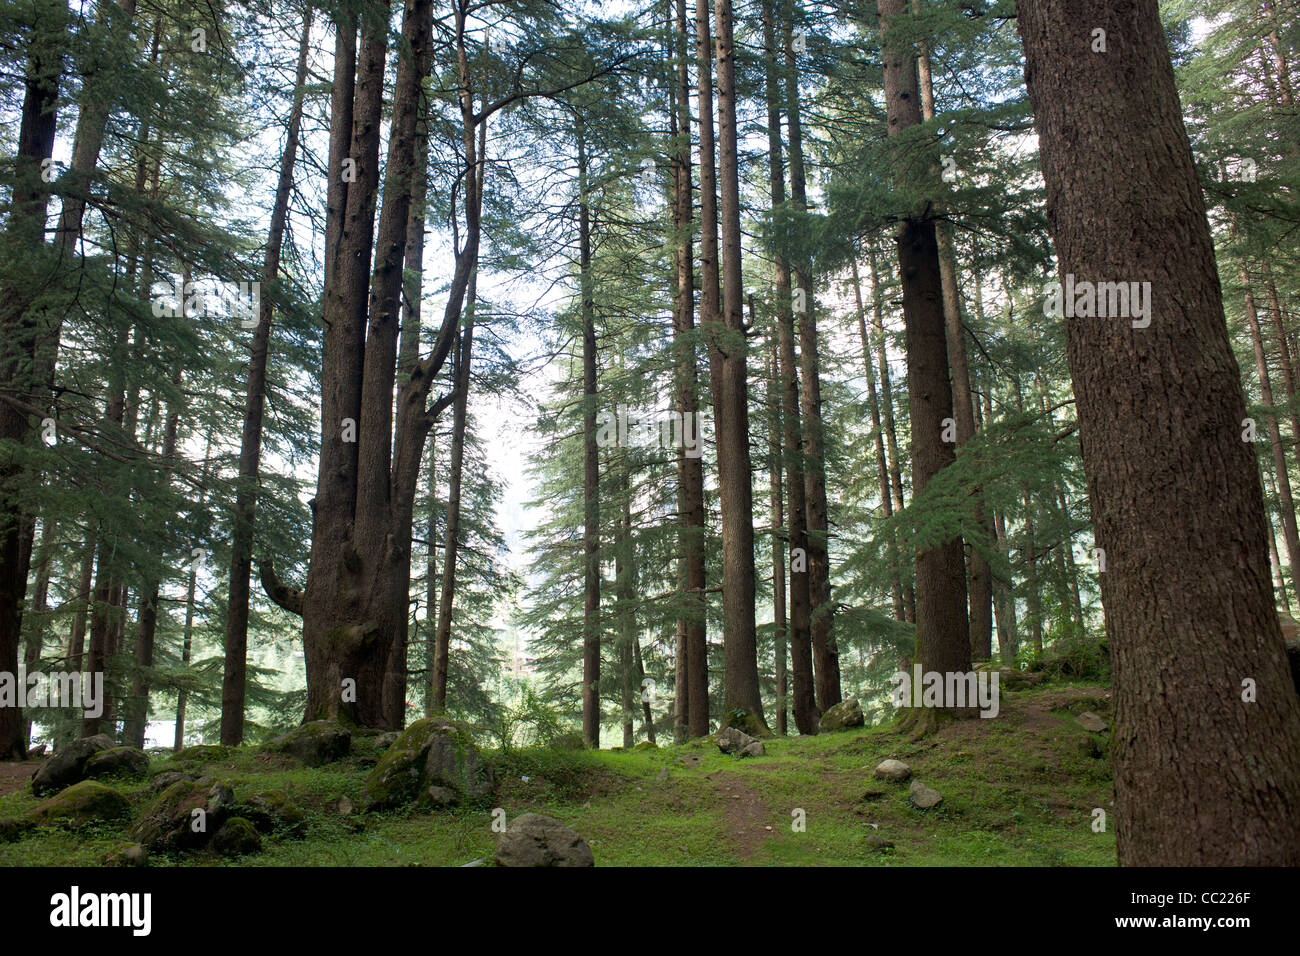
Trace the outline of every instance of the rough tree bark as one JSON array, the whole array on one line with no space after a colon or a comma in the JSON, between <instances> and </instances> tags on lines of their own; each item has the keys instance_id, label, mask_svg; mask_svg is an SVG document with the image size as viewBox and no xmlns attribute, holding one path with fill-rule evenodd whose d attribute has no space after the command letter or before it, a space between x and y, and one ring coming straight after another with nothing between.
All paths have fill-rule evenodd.
<instances>
[{"instance_id":1,"label":"rough tree bark","mask_svg":"<svg viewBox=\"0 0 1300 956\"><path fill-rule=\"evenodd\" d=\"M1024 0L1017 6L1027 85L1039 135L1049 221L1062 273L1083 281L1150 281L1150 326L1136 328L1123 318L1071 318L1065 327L1096 542L1108 555L1101 586L1112 655L1116 709L1113 750L1119 863L1126 865L1296 865L1300 860L1300 704L1291 684L1269 577L1265 516L1253 447L1241 439L1246 404L1225 321L1210 232L1156 0L1118 6L1105 0ZM1089 52L1093 28L1106 30L1107 53ZM1252 702L1242 700L1247 678L1258 690Z\"/></svg>"}]
</instances>

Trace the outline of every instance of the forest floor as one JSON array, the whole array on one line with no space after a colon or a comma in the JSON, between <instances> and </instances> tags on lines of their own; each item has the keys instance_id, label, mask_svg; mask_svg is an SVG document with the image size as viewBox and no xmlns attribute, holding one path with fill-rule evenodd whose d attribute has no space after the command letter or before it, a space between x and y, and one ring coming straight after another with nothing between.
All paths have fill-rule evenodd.
<instances>
[{"instance_id":1,"label":"forest floor","mask_svg":"<svg viewBox=\"0 0 1300 956\"><path fill-rule=\"evenodd\" d=\"M587 840L599 865L1114 865L1114 833L1093 831L1093 808L1112 811L1113 790L1102 736L1085 732L1074 716L1089 709L1110 720L1109 689L1097 684L1055 683L1003 694L999 717L956 722L915 743L889 725L823 735L767 740L765 757L743 759L723 754L709 740L655 749L588 751L529 749L489 752L498 771L497 805L511 818L528 810L559 818ZM458 865L491 858L496 842L490 811L341 813L340 802L363 808L369 760L359 756L311 770L243 747L202 762L200 769L235 788L284 788L308 814L302 837L268 838L261 852L230 862L208 852L150 858L151 865ZM0 866L97 865L124 840L125 826L76 831L42 828L0 848ZM26 783L37 764L0 764L0 817L20 817L37 803ZM914 778L941 792L943 801L928 811L909 802L908 784L875 780L873 767L890 756L910 764ZM115 784L138 812L151 797L146 783ZM154 758L150 772L197 769L183 754Z\"/></svg>"}]
</instances>

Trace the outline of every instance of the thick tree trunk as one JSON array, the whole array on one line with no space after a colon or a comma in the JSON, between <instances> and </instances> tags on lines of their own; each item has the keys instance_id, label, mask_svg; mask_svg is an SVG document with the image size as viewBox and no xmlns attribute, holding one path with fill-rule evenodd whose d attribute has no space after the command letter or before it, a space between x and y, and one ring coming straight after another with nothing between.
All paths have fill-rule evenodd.
<instances>
[{"instance_id":1,"label":"thick tree trunk","mask_svg":"<svg viewBox=\"0 0 1300 956\"><path fill-rule=\"evenodd\" d=\"M1025 51L1027 84L1038 130L1049 220L1063 273L1082 281L1151 281L1149 326L1115 318L1071 318L1065 327L1096 541L1108 557L1101 588L1111 646L1116 707L1113 756L1119 861L1125 865L1296 865L1300 860L1300 706L1291 683L1268 574L1267 529L1253 448L1240 439L1246 405L1225 323L1210 231L1155 0L1119 7L1101 0L1022 0L1017 9ZM1108 53L1090 55L1084 24L1107 29ZM1246 679L1258 694L1243 701Z\"/></svg>"},{"instance_id":2,"label":"thick tree trunk","mask_svg":"<svg viewBox=\"0 0 1300 956\"><path fill-rule=\"evenodd\" d=\"M257 324L253 333L247 381L231 546L232 551L224 645L224 663L220 743L233 746L242 744L246 690L246 660L252 551L266 384L266 370L282 248L303 112L312 16L310 6L304 14L295 75L295 87L270 222L262 272Z\"/></svg>"},{"instance_id":3,"label":"thick tree trunk","mask_svg":"<svg viewBox=\"0 0 1300 956\"><path fill-rule=\"evenodd\" d=\"M932 478L955 460L954 448L942 439L945 421L954 416L937 241L934 220L918 216L902 220L897 237L908 360L908 386L913 452L912 493L921 494ZM954 538L916 553L916 661L925 672L962 673L970 671L971 657L967 611L965 570L961 539ZM879 0L888 130L891 137L921 122L916 71L911 45L890 37L890 20L906 11L906 0ZM920 168L899 154L895 159L897 175L904 178L920 174ZM932 725L933 710L915 711L921 731Z\"/></svg>"}]
</instances>

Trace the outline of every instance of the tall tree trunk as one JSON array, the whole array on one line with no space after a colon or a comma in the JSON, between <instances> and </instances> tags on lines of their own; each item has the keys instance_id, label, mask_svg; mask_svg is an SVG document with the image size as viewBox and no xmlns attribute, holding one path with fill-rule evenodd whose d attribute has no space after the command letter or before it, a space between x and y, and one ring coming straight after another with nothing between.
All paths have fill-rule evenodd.
<instances>
[{"instance_id":1,"label":"tall tree trunk","mask_svg":"<svg viewBox=\"0 0 1300 956\"><path fill-rule=\"evenodd\" d=\"M455 364L455 392L448 478L448 495L445 520L445 542L433 664L433 704L436 712L446 711L450 643L460 538L461 498L468 401L477 297L477 271L471 277L466 303L466 314Z\"/></svg>"},{"instance_id":2,"label":"tall tree trunk","mask_svg":"<svg viewBox=\"0 0 1300 956\"><path fill-rule=\"evenodd\" d=\"M893 514L888 465L885 448L879 396L876 381L876 375L867 327L856 253L851 259L851 272L856 301L858 325L865 372L868 385L868 401L875 443L878 468L879 491L881 506L885 520L891 518ZM888 559L891 572L891 595L895 621L907 621L898 563L895 536L890 533Z\"/></svg>"},{"instance_id":3,"label":"tall tree trunk","mask_svg":"<svg viewBox=\"0 0 1300 956\"><path fill-rule=\"evenodd\" d=\"M1300 534L1297 530L1296 513L1284 448L1276 415L1267 411L1265 417L1277 482L1279 506L1293 587L1300 587L1295 577L1300 566ZM1245 312L1254 350L1262 403L1271 409L1275 404L1255 301L1245 267L1241 265L1239 272L1245 291Z\"/></svg>"},{"instance_id":4,"label":"tall tree trunk","mask_svg":"<svg viewBox=\"0 0 1300 956\"><path fill-rule=\"evenodd\" d=\"M675 239L674 347L676 354L677 408L685 424L694 429L697 440L694 456L687 455L684 444L677 449L679 528L679 584L681 607L678 620L678 657L682 670L676 682L675 732L679 738L705 735L709 732L708 676L706 614L705 516L703 495L702 448L699 426L698 372L694 318L693 209L690 160L691 122L689 95L686 9L685 0L674 0L673 52L675 63L674 101L669 125L673 138L673 216Z\"/></svg>"},{"instance_id":5,"label":"tall tree trunk","mask_svg":"<svg viewBox=\"0 0 1300 956\"><path fill-rule=\"evenodd\" d=\"M754 732L770 733L763 715L757 663L752 487L742 275L736 89L731 0L715 0L719 143L722 314L723 327L710 346L719 353L720 376L714 381L718 469L723 555L724 663L724 724L740 724Z\"/></svg>"},{"instance_id":6,"label":"tall tree trunk","mask_svg":"<svg viewBox=\"0 0 1300 956\"><path fill-rule=\"evenodd\" d=\"M793 255L800 293L793 304L799 314L800 407L807 535L808 586L811 616L810 625L815 677L815 694L818 707L823 711L842 700L838 654L833 632L833 608L830 585L828 516L815 291L810 259L803 248ZM796 0L788 0L784 26L789 167L792 206L796 216L806 214L807 208L800 97L793 34Z\"/></svg>"},{"instance_id":7,"label":"tall tree trunk","mask_svg":"<svg viewBox=\"0 0 1300 956\"><path fill-rule=\"evenodd\" d=\"M941 439L946 420L953 416L938 249L933 220L918 214L901 221L897 239L907 345L909 401L912 437L914 494L921 494L930 481L956 459L952 446ZM916 553L916 661L925 672L962 673L970 671L971 655L967 614L965 570L961 539L956 537ZM891 37L890 21L906 11L906 0L879 0L888 130L890 138L921 122L915 61L911 44ZM931 728L937 715L934 709L912 710L918 732ZM922 174L900 153L895 153L896 173L903 180Z\"/></svg>"},{"instance_id":8,"label":"tall tree trunk","mask_svg":"<svg viewBox=\"0 0 1300 956\"><path fill-rule=\"evenodd\" d=\"M181 663L184 668L190 663L192 655L194 622L196 606L197 572L197 564L191 560L189 566L185 602L185 617L182 635ZM173 751L180 752L184 747L184 739L189 693L187 687L182 686L178 691L174 732ZM200 486L206 489L208 477L214 431L210 425L206 435ZM206 492L200 500L200 511L206 503Z\"/></svg>"},{"instance_id":9,"label":"tall tree trunk","mask_svg":"<svg viewBox=\"0 0 1300 956\"><path fill-rule=\"evenodd\" d=\"M790 268L786 258L782 231L778 226L772 255L777 323L777 352L774 369L779 384L781 436L786 492L789 496L787 540L790 574L788 628L792 677L791 705L797 730L802 734L816 734L818 723L812 643L812 614L807 527L807 486L804 473L798 364L795 352L795 332ZM781 66L776 54L776 6L782 0L769 0L764 9L764 35L766 52L766 85L770 194L775 226L783 222L787 213L780 129L782 99L780 91Z\"/></svg>"},{"instance_id":10,"label":"tall tree trunk","mask_svg":"<svg viewBox=\"0 0 1300 956\"><path fill-rule=\"evenodd\" d=\"M975 431L975 418L958 280L958 271L954 246L946 222L938 221L935 225L952 392L957 447L959 451L970 441ZM988 661L992 654L992 589L989 563L981 549L988 546L988 536L982 501L977 499L975 521L982 541L966 540L966 564L968 577L971 654L974 661ZM936 115L928 45L923 41L918 44L917 68L923 119L930 122ZM924 12L925 0L912 0L912 12L920 14Z\"/></svg>"},{"instance_id":11,"label":"tall tree trunk","mask_svg":"<svg viewBox=\"0 0 1300 956\"><path fill-rule=\"evenodd\" d=\"M597 441L597 342L594 323L594 305L590 271L591 265L590 214L588 195L588 160L584 118L579 108L575 113L579 186L579 255L582 332L584 471L583 488L584 514L584 584L582 716L583 744L596 749L600 744L600 705L599 686L601 663L599 509L599 457Z\"/></svg>"},{"instance_id":12,"label":"tall tree trunk","mask_svg":"<svg viewBox=\"0 0 1300 956\"><path fill-rule=\"evenodd\" d=\"M888 454L890 481L893 499L892 512L901 511L905 505L901 476L901 460L897 438L894 397L888 359L883 317L884 294L879 278L874 240L869 240L867 244L873 302L872 317L876 346L880 388L880 395ZM902 581L905 621L915 624L915 596L911 576L907 575ZM909 660L903 670L911 669ZM902 576L902 570L899 566L898 573Z\"/></svg>"},{"instance_id":13,"label":"tall tree trunk","mask_svg":"<svg viewBox=\"0 0 1300 956\"><path fill-rule=\"evenodd\" d=\"M223 745L238 746L243 740L246 687L246 658L253 537L266 386L266 370L282 248L303 112L312 16L310 6L304 11L295 78L295 87L272 211L262 271L257 324L253 333L241 437L238 486L233 521L231 566L224 643L224 664L220 740Z\"/></svg>"},{"instance_id":14,"label":"tall tree trunk","mask_svg":"<svg viewBox=\"0 0 1300 956\"><path fill-rule=\"evenodd\" d=\"M779 363L776 339L770 341L770 356L768 362L768 451L772 552L773 632L776 698L775 703L776 733L785 736L788 729L788 705L786 579L783 543L784 521L781 442L783 418L780 405Z\"/></svg>"},{"instance_id":15,"label":"tall tree trunk","mask_svg":"<svg viewBox=\"0 0 1300 956\"><path fill-rule=\"evenodd\" d=\"M1083 281L1150 280L1150 325L1139 329L1114 318L1072 318L1065 327L1096 541L1108 556L1101 587L1113 660L1116 709L1113 752L1119 862L1124 865L1296 865L1300 860L1300 706L1291 684L1268 572L1267 527L1253 449L1240 438L1246 405L1225 322L1211 236L1156 0L1119 7L1101 0L1022 0L1017 8L1029 95L1038 128L1048 214L1062 273ZM1110 52L1088 56L1080 24L1105 25ZM1242 700L1245 677L1259 689L1251 703ZM1223 561L1225 542L1231 542L1233 560Z\"/></svg>"},{"instance_id":16,"label":"tall tree trunk","mask_svg":"<svg viewBox=\"0 0 1300 956\"><path fill-rule=\"evenodd\" d=\"M6 247L31 255L30 250L43 250L49 190L42 176L42 164L53 155L59 88L63 67L63 29L52 39L39 23L32 23L9 216L4 239ZM30 567L34 522L20 503L24 482L32 479L9 451L0 458L0 551L0 672L17 674L23 607ZM0 316L0 389L20 400L35 396L41 382L34 368L39 348L37 319L26 307L36 292L8 266L6 272ZM26 723L19 707L0 707L0 759L25 759L27 749ZM0 441L15 447L25 444L32 433L32 421L26 411L0 401Z\"/></svg>"}]
</instances>

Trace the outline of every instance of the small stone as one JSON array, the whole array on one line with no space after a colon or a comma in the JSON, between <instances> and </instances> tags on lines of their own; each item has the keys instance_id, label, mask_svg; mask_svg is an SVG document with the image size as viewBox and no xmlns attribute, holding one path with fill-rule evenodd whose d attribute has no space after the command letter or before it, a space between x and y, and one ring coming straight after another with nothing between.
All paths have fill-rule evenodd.
<instances>
[{"instance_id":1,"label":"small stone","mask_svg":"<svg viewBox=\"0 0 1300 956\"><path fill-rule=\"evenodd\" d=\"M943 798L939 792L925 785L918 780L914 780L909 789L909 798L913 805L920 809L929 809L939 804Z\"/></svg>"},{"instance_id":2,"label":"small stone","mask_svg":"<svg viewBox=\"0 0 1300 956\"><path fill-rule=\"evenodd\" d=\"M739 751L739 756L743 758L746 757L760 757L765 756L765 748L763 743L757 740L753 740Z\"/></svg>"},{"instance_id":3,"label":"small stone","mask_svg":"<svg viewBox=\"0 0 1300 956\"><path fill-rule=\"evenodd\" d=\"M866 842L869 847L877 851L881 851L895 847L893 842L876 834L873 834L867 837Z\"/></svg>"},{"instance_id":4,"label":"small stone","mask_svg":"<svg viewBox=\"0 0 1300 956\"><path fill-rule=\"evenodd\" d=\"M139 843L128 843L120 846L107 854L104 862L105 866L122 867L141 866L146 864L148 859L147 850Z\"/></svg>"},{"instance_id":5,"label":"small stone","mask_svg":"<svg viewBox=\"0 0 1300 956\"><path fill-rule=\"evenodd\" d=\"M1086 711L1077 716L1077 721L1084 729L1094 733L1103 733L1107 728L1107 724L1099 715L1092 711Z\"/></svg>"},{"instance_id":6,"label":"small stone","mask_svg":"<svg viewBox=\"0 0 1300 956\"><path fill-rule=\"evenodd\" d=\"M874 774L878 779L900 782L909 778L911 774L911 769L907 764L899 760L891 758L883 761L875 767Z\"/></svg>"},{"instance_id":7,"label":"small stone","mask_svg":"<svg viewBox=\"0 0 1300 956\"><path fill-rule=\"evenodd\" d=\"M338 812L342 815L347 816L352 814L354 810L354 806L351 800L346 796L342 796L337 803Z\"/></svg>"}]
</instances>

